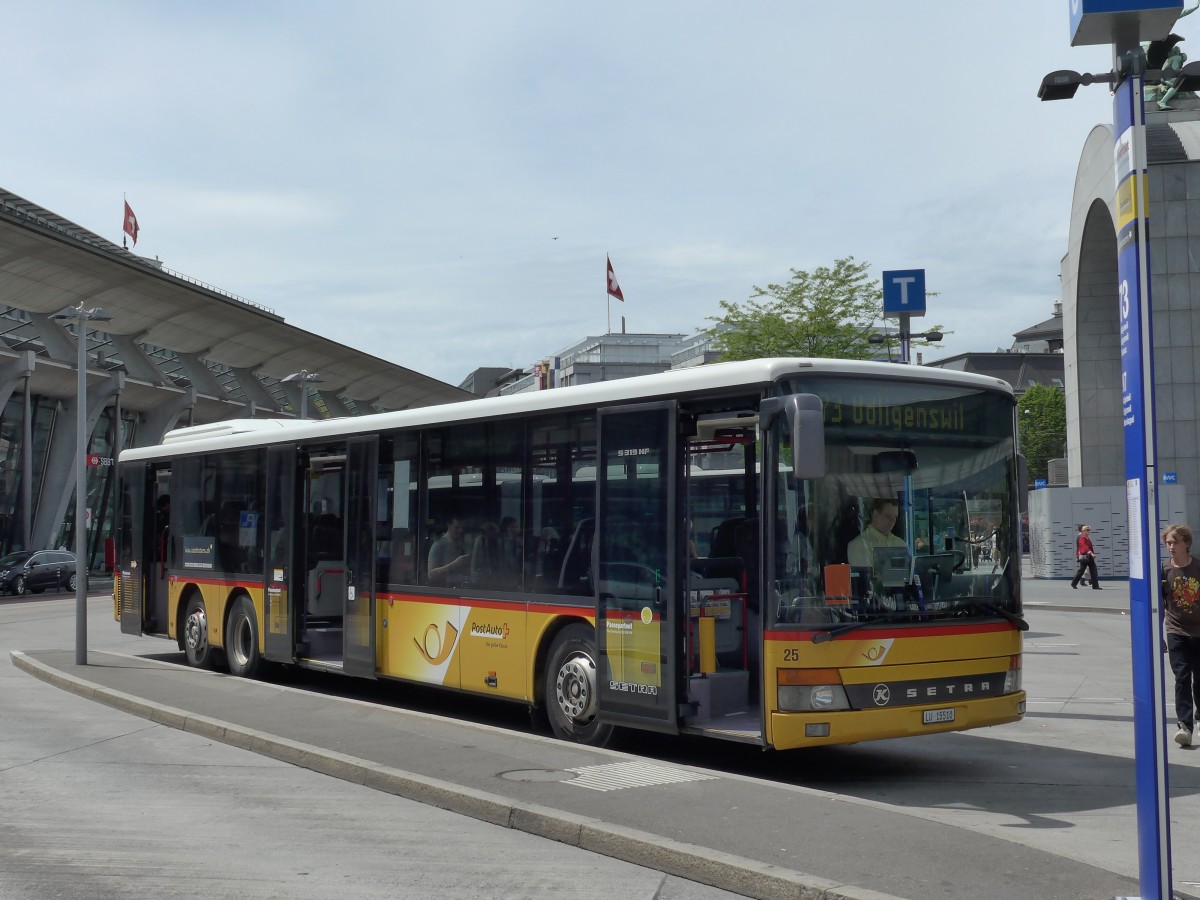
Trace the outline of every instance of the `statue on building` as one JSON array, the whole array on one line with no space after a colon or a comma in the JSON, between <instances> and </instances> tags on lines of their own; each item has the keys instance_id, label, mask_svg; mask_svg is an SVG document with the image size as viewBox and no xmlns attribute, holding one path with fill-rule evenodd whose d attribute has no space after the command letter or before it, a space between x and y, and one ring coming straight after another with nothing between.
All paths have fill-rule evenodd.
<instances>
[{"instance_id":1,"label":"statue on building","mask_svg":"<svg viewBox=\"0 0 1200 900\"><path fill-rule=\"evenodd\" d=\"M1156 101L1158 109L1166 111L1174 108L1169 105L1170 101L1180 95L1180 89L1182 85L1181 72L1187 56L1178 45L1185 39L1172 31L1166 38L1149 42L1144 46L1147 70L1163 70L1163 77L1160 84L1147 84L1145 90L1145 98L1147 102ZM1195 5L1181 12L1180 19L1200 9L1200 0L1196 0ZM1195 94L1189 91L1182 94L1183 98L1194 98Z\"/></svg>"}]
</instances>

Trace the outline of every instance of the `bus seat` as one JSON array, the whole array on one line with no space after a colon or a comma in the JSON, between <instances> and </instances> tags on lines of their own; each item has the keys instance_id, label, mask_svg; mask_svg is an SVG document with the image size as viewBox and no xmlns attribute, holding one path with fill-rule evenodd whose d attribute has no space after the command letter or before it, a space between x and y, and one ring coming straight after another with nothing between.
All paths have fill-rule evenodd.
<instances>
[{"instance_id":1,"label":"bus seat","mask_svg":"<svg viewBox=\"0 0 1200 900\"><path fill-rule=\"evenodd\" d=\"M709 551L709 557L736 557L741 556L738 538L739 532L746 523L755 521L754 517L738 516L724 520L712 529Z\"/></svg>"},{"instance_id":2,"label":"bus seat","mask_svg":"<svg viewBox=\"0 0 1200 900\"><path fill-rule=\"evenodd\" d=\"M312 529L309 549L313 560L331 560L340 558L342 554L342 532L340 519L334 514L324 513L317 518Z\"/></svg>"},{"instance_id":3,"label":"bus seat","mask_svg":"<svg viewBox=\"0 0 1200 900\"><path fill-rule=\"evenodd\" d=\"M580 521L573 534L564 557L558 584L560 590L570 593L591 594L592 590L591 568L592 560L592 548L595 526L595 518L585 518Z\"/></svg>"},{"instance_id":4,"label":"bus seat","mask_svg":"<svg viewBox=\"0 0 1200 900\"><path fill-rule=\"evenodd\" d=\"M310 615L318 617L342 616L343 612L343 601L345 596L346 580L344 560L320 560L308 574L307 595L307 610Z\"/></svg>"},{"instance_id":5,"label":"bus seat","mask_svg":"<svg viewBox=\"0 0 1200 900\"><path fill-rule=\"evenodd\" d=\"M691 571L697 576L704 579L725 578L734 580L739 586L742 582L742 574L745 569L745 565L741 557L730 556L697 557L690 560Z\"/></svg>"}]
</instances>

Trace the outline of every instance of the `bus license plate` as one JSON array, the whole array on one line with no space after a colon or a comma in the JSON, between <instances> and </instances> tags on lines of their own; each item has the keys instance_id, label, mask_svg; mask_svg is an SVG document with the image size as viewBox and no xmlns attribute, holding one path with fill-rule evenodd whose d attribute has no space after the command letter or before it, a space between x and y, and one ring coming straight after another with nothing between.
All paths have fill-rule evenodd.
<instances>
[{"instance_id":1,"label":"bus license plate","mask_svg":"<svg viewBox=\"0 0 1200 900\"><path fill-rule=\"evenodd\" d=\"M923 711L923 724L931 724L953 722L955 718L955 710L951 708L927 710Z\"/></svg>"}]
</instances>

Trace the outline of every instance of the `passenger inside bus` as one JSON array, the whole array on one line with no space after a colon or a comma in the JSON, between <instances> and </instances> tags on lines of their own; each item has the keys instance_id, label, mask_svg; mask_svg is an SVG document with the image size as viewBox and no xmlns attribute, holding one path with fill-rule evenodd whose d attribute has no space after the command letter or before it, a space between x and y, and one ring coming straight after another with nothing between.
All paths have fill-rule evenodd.
<instances>
[{"instance_id":1,"label":"passenger inside bus","mask_svg":"<svg viewBox=\"0 0 1200 900\"><path fill-rule=\"evenodd\" d=\"M428 573L429 583L434 586L454 586L466 579L470 571L471 554L467 550L463 525L459 517L453 517L448 521L446 531L434 543L430 548L428 558Z\"/></svg>"}]
</instances>

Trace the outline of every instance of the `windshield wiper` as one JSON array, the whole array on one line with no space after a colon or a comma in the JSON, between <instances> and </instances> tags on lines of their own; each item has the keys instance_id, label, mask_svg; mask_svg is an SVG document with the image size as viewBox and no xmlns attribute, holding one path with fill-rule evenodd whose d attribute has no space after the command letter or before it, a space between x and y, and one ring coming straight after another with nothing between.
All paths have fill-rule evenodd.
<instances>
[{"instance_id":1,"label":"windshield wiper","mask_svg":"<svg viewBox=\"0 0 1200 900\"><path fill-rule=\"evenodd\" d=\"M991 614L1005 619L1014 624L1022 632L1029 630L1029 624L1021 617L991 603L977 599L970 599L954 605L956 609L973 608L981 612Z\"/></svg>"},{"instance_id":2,"label":"windshield wiper","mask_svg":"<svg viewBox=\"0 0 1200 900\"><path fill-rule=\"evenodd\" d=\"M817 644L829 641L838 636L871 624L892 622L911 617L913 614L907 611L896 611L871 619L863 619L845 624L831 630L815 633L811 639L812 643Z\"/></svg>"}]
</instances>

